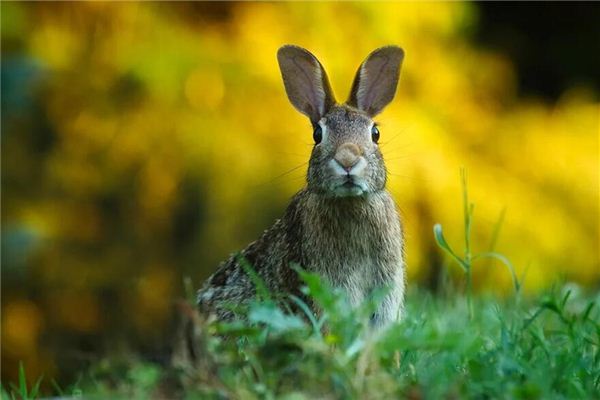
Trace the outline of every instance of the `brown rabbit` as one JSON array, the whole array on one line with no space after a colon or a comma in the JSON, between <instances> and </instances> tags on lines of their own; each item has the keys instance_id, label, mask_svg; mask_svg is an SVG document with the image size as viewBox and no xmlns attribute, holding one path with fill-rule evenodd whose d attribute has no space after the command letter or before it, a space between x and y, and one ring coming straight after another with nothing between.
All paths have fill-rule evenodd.
<instances>
[{"instance_id":1,"label":"brown rabbit","mask_svg":"<svg viewBox=\"0 0 600 400\"><path fill-rule=\"evenodd\" d=\"M285 45L279 49L277 56L288 98L297 110L309 117L313 127L314 145L309 163L306 186L293 197L283 217L240 253L243 258L233 256L221 264L197 294L200 311L223 319L234 318L231 305L242 304L254 298L255 288L253 281L240 263L245 258L272 292L300 295L301 282L291 265L297 265L320 276L333 286L345 290L352 305L359 305L374 289L387 286L390 290L372 318L373 326L382 326L399 318L402 313L405 283L402 226L392 197L386 190L386 169L378 144L380 134L377 125L372 119L394 98L404 51L393 45L374 50L359 67L347 102L341 105L336 102L323 66L310 52L297 46Z\"/></svg>"}]
</instances>

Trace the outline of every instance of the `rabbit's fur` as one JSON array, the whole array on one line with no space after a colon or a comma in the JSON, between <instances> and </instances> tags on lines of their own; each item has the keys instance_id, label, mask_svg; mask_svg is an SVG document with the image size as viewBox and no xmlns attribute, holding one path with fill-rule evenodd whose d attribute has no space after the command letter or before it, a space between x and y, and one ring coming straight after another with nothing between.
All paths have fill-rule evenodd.
<instances>
[{"instance_id":1,"label":"rabbit's fur","mask_svg":"<svg viewBox=\"0 0 600 400\"><path fill-rule=\"evenodd\" d=\"M315 57L305 49L287 45L278 50L278 58L287 94L293 105L311 119L316 141L309 163L306 187L294 196L282 217L258 239L241 252L241 257L233 256L220 265L198 293L198 303L201 311L221 319L234 318L231 306L252 300L256 293L253 281L240 263L245 259L272 292L302 296L300 289L302 283L292 265L296 264L307 270L318 274L332 285L344 289L353 305L359 305L375 288L388 287L389 292L372 319L374 326L382 326L399 318L403 307L405 280L402 228L393 198L385 189L386 171L382 155L377 144L372 117L379 113L394 97L403 53L400 48L393 46L377 49L361 64L353 84L349 100L344 104L336 103L323 67Z\"/></svg>"}]
</instances>

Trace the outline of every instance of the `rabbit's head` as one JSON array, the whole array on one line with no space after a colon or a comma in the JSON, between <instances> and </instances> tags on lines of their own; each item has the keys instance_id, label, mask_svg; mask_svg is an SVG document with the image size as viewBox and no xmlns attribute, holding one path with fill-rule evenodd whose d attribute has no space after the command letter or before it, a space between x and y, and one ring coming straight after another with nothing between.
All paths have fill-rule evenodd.
<instances>
[{"instance_id":1,"label":"rabbit's head","mask_svg":"<svg viewBox=\"0 0 600 400\"><path fill-rule=\"evenodd\" d=\"M309 117L313 127L313 138L315 142L308 168L308 190L334 197L359 196L383 190L386 182L386 172L383 158L378 146L379 132L377 125L372 118L379 113L394 97L399 77L400 67L403 57L402 49L395 46L382 47L372 52L359 67L354 80L349 98L345 104L338 104L335 99L324 68L313 54L302 48L286 44L278 50L278 59L286 91L289 99L296 109Z\"/></svg>"}]
</instances>

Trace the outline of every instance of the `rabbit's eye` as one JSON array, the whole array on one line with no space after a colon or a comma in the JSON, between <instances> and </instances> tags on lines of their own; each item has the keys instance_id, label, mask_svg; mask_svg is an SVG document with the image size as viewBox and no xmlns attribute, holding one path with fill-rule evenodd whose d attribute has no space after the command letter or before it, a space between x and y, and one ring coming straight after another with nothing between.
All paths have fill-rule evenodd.
<instances>
[{"instance_id":1,"label":"rabbit's eye","mask_svg":"<svg viewBox=\"0 0 600 400\"><path fill-rule=\"evenodd\" d=\"M313 132L313 138L316 144L319 144L322 140L322 129L320 125L317 125Z\"/></svg>"},{"instance_id":2,"label":"rabbit's eye","mask_svg":"<svg viewBox=\"0 0 600 400\"><path fill-rule=\"evenodd\" d=\"M377 143L379 139L380 135L380 133L376 125L372 125L374 126L371 129L372 141L375 143Z\"/></svg>"}]
</instances>

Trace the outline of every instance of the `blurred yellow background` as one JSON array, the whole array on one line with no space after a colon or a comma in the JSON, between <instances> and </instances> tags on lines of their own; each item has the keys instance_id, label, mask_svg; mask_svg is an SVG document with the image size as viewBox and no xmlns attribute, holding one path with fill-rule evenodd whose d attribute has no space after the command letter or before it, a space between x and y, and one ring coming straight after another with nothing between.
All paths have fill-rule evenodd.
<instances>
[{"instance_id":1,"label":"blurred yellow background","mask_svg":"<svg viewBox=\"0 0 600 400\"><path fill-rule=\"evenodd\" d=\"M442 255L433 242L432 225L440 221L452 246L462 249L463 227L459 168L467 168L471 200L475 203L474 249L487 250L497 219L507 209L496 248L512 260L528 291L535 291L563 279L593 288L600 286L599 239L599 105L595 91L580 85L565 91L555 103L517 96L515 68L504 54L478 48L468 40L469 30L478 23L473 4L455 3L117 3L2 3L2 379L15 379L17 362L22 359L32 377L42 372L49 378L89 361L91 355L121 351L133 342L142 350L159 348L167 338L172 302L182 295L182 277L190 276L196 287L231 253L244 247L281 215L290 197L302 187L312 143L310 123L287 102L275 56L278 48L285 43L298 44L312 51L325 66L339 101L345 101L357 66L372 49L387 44L399 44L406 52L396 99L379 117L382 147L390 174L388 183L405 220L410 285L431 282L438 278ZM510 294L510 277L500 264L484 263L475 267L475 282L480 289Z\"/></svg>"}]
</instances>

